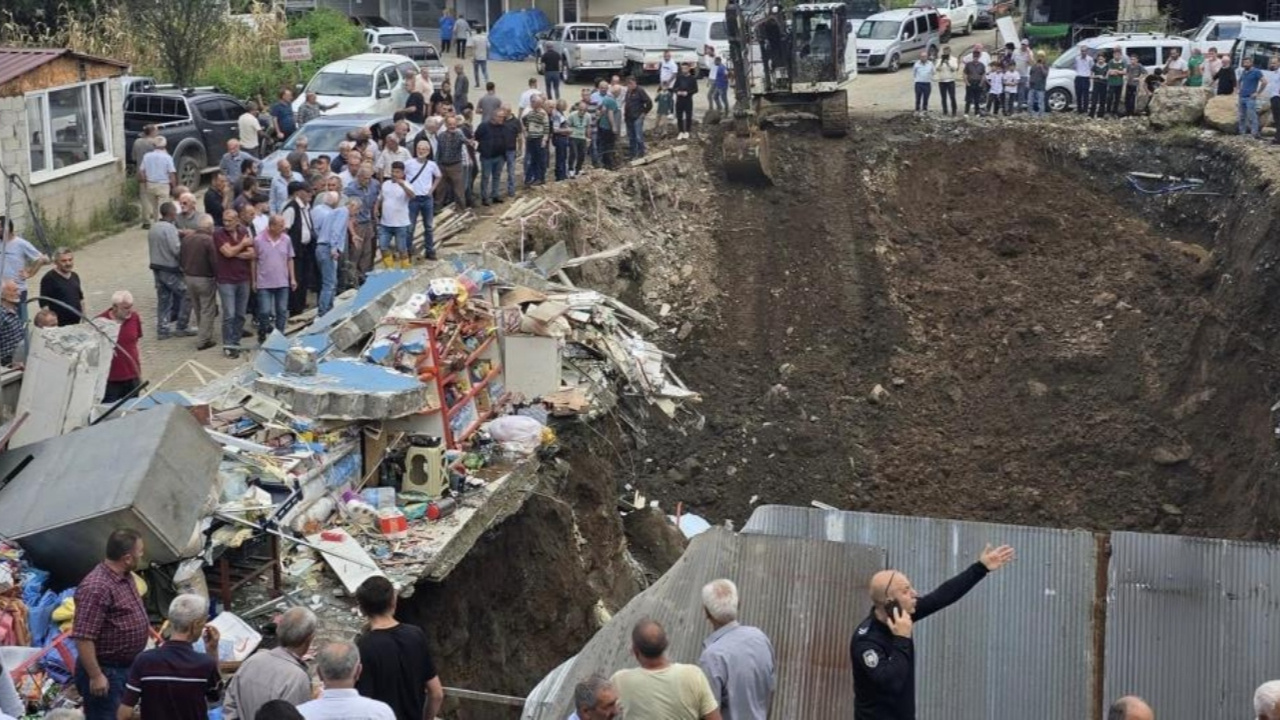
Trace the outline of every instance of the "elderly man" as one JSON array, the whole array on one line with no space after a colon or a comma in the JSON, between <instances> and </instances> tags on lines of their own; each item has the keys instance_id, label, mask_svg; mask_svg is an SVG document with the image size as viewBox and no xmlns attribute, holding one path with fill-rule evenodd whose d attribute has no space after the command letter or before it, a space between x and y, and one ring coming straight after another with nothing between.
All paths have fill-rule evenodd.
<instances>
[{"instance_id":1,"label":"elderly man","mask_svg":"<svg viewBox=\"0 0 1280 720\"><path fill-rule=\"evenodd\" d=\"M390 706L381 701L362 696L355 687L363 672L360 652L352 643L336 642L324 647L317 657L317 672L324 685L324 692L320 697L298 706L298 711L305 720L396 720L397 716ZM422 715L420 710L413 718L432 717Z\"/></svg>"},{"instance_id":2,"label":"elderly man","mask_svg":"<svg viewBox=\"0 0 1280 720\"><path fill-rule=\"evenodd\" d=\"M578 683L574 692L574 706L576 711L567 720L613 720L619 716L619 703L617 691L609 680L599 675L594 675Z\"/></svg>"},{"instance_id":3,"label":"elderly man","mask_svg":"<svg viewBox=\"0 0 1280 720\"><path fill-rule=\"evenodd\" d=\"M214 232L213 241L216 252L215 277L221 310L222 321L221 325L224 356L230 359L238 358L250 294L251 265L255 255L253 234L250 229L244 226L238 213L233 209L226 209L223 218L223 226Z\"/></svg>"},{"instance_id":4,"label":"elderly man","mask_svg":"<svg viewBox=\"0 0 1280 720\"><path fill-rule=\"evenodd\" d=\"M175 227L177 227L180 238L190 235L196 230L200 218L203 214L197 206L197 200L192 192L184 192L178 196L178 212L174 221Z\"/></svg>"},{"instance_id":5,"label":"elderly man","mask_svg":"<svg viewBox=\"0 0 1280 720\"><path fill-rule=\"evenodd\" d=\"M232 188L240 186L241 168L246 160L256 161L258 158L242 149L240 141L234 138L227 141L227 150L220 160L219 168Z\"/></svg>"},{"instance_id":6,"label":"elderly man","mask_svg":"<svg viewBox=\"0 0 1280 720\"><path fill-rule=\"evenodd\" d=\"M319 286L315 281L317 269L314 258L314 243L317 232L313 224L310 205L312 196L310 187L304 183L296 182L289 184L290 199L281 213L293 248L293 255L296 268L297 286L289 293L289 310L290 316L299 314L306 310L309 289Z\"/></svg>"},{"instance_id":7,"label":"elderly man","mask_svg":"<svg viewBox=\"0 0 1280 720\"><path fill-rule=\"evenodd\" d=\"M142 217L146 222L148 215L149 199L147 195L147 185L141 178L141 166L146 154L154 148L154 140L157 134L157 130L155 124L148 124L143 126L141 133L135 140L131 151L135 175L138 179L139 199Z\"/></svg>"},{"instance_id":8,"label":"elderly man","mask_svg":"<svg viewBox=\"0 0 1280 720\"><path fill-rule=\"evenodd\" d=\"M112 403L129 396L135 392L140 384L140 354L138 345L143 333L140 317L134 309L134 298L128 290L120 290L112 294L112 306L97 316L120 324L110 368L103 403Z\"/></svg>"},{"instance_id":9,"label":"elderly man","mask_svg":"<svg viewBox=\"0 0 1280 720\"><path fill-rule=\"evenodd\" d=\"M118 720L130 720L134 714L134 708L141 703L140 720L205 720L208 715L208 702L218 702L222 693L222 682L218 666L219 631L208 624L209 600L198 595L185 594L177 596L170 604L167 618L171 636L159 647L141 653L131 666L124 696L117 714ZM196 652L192 644L203 638L205 649L203 654Z\"/></svg>"},{"instance_id":10,"label":"elderly man","mask_svg":"<svg viewBox=\"0 0 1280 720\"><path fill-rule=\"evenodd\" d=\"M323 113L338 107L340 103L336 102L326 105L318 102L317 94L310 91L306 93L304 103L298 108L296 119L298 127L304 126L310 121L322 115Z\"/></svg>"},{"instance_id":11,"label":"elderly man","mask_svg":"<svg viewBox=\"0 0 1280 720\"><path fill-rule=\"evenodd\" d=\"M1280 680L1266 682L1259 686L1255 692L1254 699L1254 706L1257 720L1280 720Z\"/></svg>"},{"instance_id":12,"label":"elderly man","mask_svg":"<svg viewBox=\"0 0 1280 720\"><path fill-rule=\"evenodd\" d=\"M276 213L269 216L267 229L255 239L255 284L258 302L256 316L259 325L258 338L260 344L264 342L273 328L283 334L289 317L289 292L297 288L293 245L287 232L284 218Z\"/></svg>"},{"instance_id":13,"label":"elderly man","mask_svg":"<svg viewBox=\"0 0 1280 720\"><path fill-rule=\"evenodd\" d=\"M702 588L702 604L713 631L704 641L699 663L708 679L724 720L766 720L776 685L775 654L769 639L759 628L738 624L738 591L735 583L727 579L717 579Z\"/></svg>"},{"instance_id":14,"label":"elderly man","mask_svg":"<svg viewBox=\"0 0 1280 720\"><path fill-rule=\"evenodd\" d=\"M341 197L338 192L328 191L322 194L312 210L313 222L317 235L315 250L315 260L319 277L318 300L318 314L323 315L331 310L337 287L338 267L347 250L347 236L350 213L350 207L340 207ZM358 201L352 200L349 204L358 206Z\"/></svg>"},{"instance_id":15,"label":"elderly man","mask_svg":"<svg viewBox=\"0 0 1280 720\"><path fill-rule=\"evenodd\" d=\"M430 144L423 139L415 144L415 157L406 164L406 175L414 193L409 205L409 241L411 246L420 216L424 229L424 254L427 260L436 260L436 250L433 227L434 221L434 194L442 178L442 174L430 154Z\"/></svg>"},{"instance_id":16,"label":"elderly man","mask_svg":"<svg viewBox=\"0 0 1280 720\"><path fill-rule=\"evenodd\" d=\"M78 585L75 592L76 617L72 632L78 651L74 682L84 702L86 720L115 720L132 664L146 646L150 627L149 618L131 573L138 568L144 551L144 544L139 534L131 529L117 529L107 538L104 559Z\"/></svg>"},{"instance_id":17,"label":"elderly man","mask_svg":"<svg viewBox=\"0 0 1280 720\"><path fill-rule=\"evenodd\" d=\"M62 247L55 250L53 271L43 274L40 284L40 307L50 309L56 316L58 326L74 325L80 323L86 312L80 276L74 270L74 253L68 248Z\"/></svg>"},{"instance_id":18,"label":"elderly man","mask_svg":"<svg viewBox=\"0 0 1280 720\"><path fill-rule=\"evenodd\" d=\"M302 135L297 138L294 143L294 149L286 155L286 159L289 160L291 168L300 174L304 174L310 165L310 155L308 151L309 142L306 136Z\"/></svg>"},{"instance_id":19,"label":"elderly man","mask_svg":"<svg viewBox=\"0 0 1280 720\"><path fill-rule=\"evenodd\" d=\"M288 202L290 196L289 187L291 183L296 182L303 183L304 179L301 174L294 171L292 163L287 158L281 158L277 163L277 175L272 178L269 193L268 207L271 214L279 214Z\"/></svg>"},{"instance_id":20,"label":"elderly man","mask_svg":"<svg viewBox=\"0 0 1280 720\"><path fill-rule=\"evenodd\" d=\"M470 87L470 82L461 62L454 65L453 102L453 106L456 112L461 114L464 107L470 103L468 98Z\"/></svg>"},{"instance_id":21,"label":"elderly man","mask_svg":"<svg viewBox=\"0 0 1280 720\"><path fill-rule=\"evenodd\" d=\"M1074 81L1074 97L1077 113L1083 115L1088 113L1090 104L1090 90L1092 82L1094 59L1090 52L1087 44L1081 43L1078 48L1078 53L1073 62L1073 66L1075 74Z\"/></svg>"},{"instance_id":22,"label":"elderly man","mask_svg":"<svg viewBox=\"0 0 1280 720\"><path fill-rule=\"evenodd\" d=\"M278 141L282 141L291 135L297 130L297 124L295 114L292 107L293 95L292 90L285 88L278 93L278 100L268 109L272 119L272 134Z\"/></svg>"},{"instance_id":23,"label":"elderly man","mask_svg":"<svg viewBox=\"0 0 1280 720\"><path fill-rule=\"evenodd\" d=\"M545 183L548 149L551 127L549 114L544 107L546 103L541 96L536 95L532 98L530 110L522 119L526 141L525 146L526 158L524 172L524 183L526 187Z\"/></svg>"},{"instance_id":24,"label":"elderly man","mask_svg":"<svg viewBox=\"0 0 1280 720\"><path fill-rule=\"evenodd\" d=\"M276 635L280 645L270 650L260 650L247 659L228 683L223 708L223 720L253 720L259 709L272 700L285 700L295 707L312 699L311 681L304 658L308 654L317 629L317 618L311 610L303 607L295 607L284 611L276 625Z\"/></svg>"},{"instance_id":25,"label":"elderly man","mask_svg":"<svg viewBox=\"0 0 1280 720\"><path fill-rule=\"evenodd\" d=\"M356 600L361 612L368 621L369 630L357 640L361 663L365 670L356 685L362 695L386 702L402 720L410 718L436 718L443 704L444 694L423 630L416 625L406 625L395 620L396 589L385 577L377 576L365 580L356 591Z\"/></svg>"},{"instance_id":26,"label":"elderly man","mask_svg":"<svg viewBox=\"0 0 1280 720\"><path fill-rule=\"evenodd\" d=\"M1145 701L1135 696L1127 696L1117 699L1110 707L1107 714L1107 720L1155 720L1154 712Z\"/></svg>"},{"instance_id":27,"label":"elderly man","mask_svg":"<svg viewBox=\"0 0 1280 720\"><path fill-rule=\"evenodd\" d=\"M201 214L194 231L180 240L179 262L191 307L196 319L197 333L197 352L214 347L214 326L218 312L217 301L218 295L216 277L217 253L213 240L214 224L213 218L206 214Z\"/></svg>"},{"instance_id":28,"label":"elderly man","mask_svg":"<svg viewBox=\"0 0 1280 720\"><path fill-rule=\"evenodd\" d=\"M157 294L157 336L159 340L166 340L174 336L193 336L195 332L189 329L190 307L179 259L180 247L180 238L175 222L177 213L173 203L167 202L161 204L160 218L148 232L149 257ZM176 308L176 330L169 327L170 319L175 313Z\"/></svg>"},{"instance_id":29,"label":"elderly man","mask_svg":"<svg viewBox=\"0 0 1280 720\"><path fill-rule=\"evenodd\" d=\"M506 148L507 144L505 128L506 112L500 107L476 128L475 135L481 169L480 194L481 204L488 207L492 203L501 203L500 188L502 169L506 159Z\"/></svg>"},{"instance_id":30,"label":"elderly man","mask_svg":"<svg viewBox=\"0 0 1280 720\"><path fill-rule=\"evenodd\" d=\"M159 218L159 206L169 199L172 191L177 185L177 175L173 159L167 150L167 140L163 135L155 136L153 149L144 156L138 171L138 180L141 186L145 187L143 214L143 228L149 228L150 224Z\"/></svg>"},{"instance_id":31,"label":"elderly man","mask_svg":"<svg viewBox=\"0 0 1280 720\"><path fill-rule=\"evenodd\" d=\"M914 623L950 606L974 588L981 580L1013 559L1015 551L1009 546L993 548L988 544L974 564L927 595L919 596L906 575L897 570L883 570L872 576L870 591L873 609L857 629L851 641L851 656L854 678L855 720L915 720L915 697L914 686L915 652L912 637Z\"/></svg>"},{"instance_id":32,"label":"elderly man","mask_svg":"<svg viewBox=\"0 0 1280 720\"><path fill-rule=\"evenodd\" d=\"M398 136L394 133L386 136L384 140L384 149L378 156L374 169L375 178L380 182L385 182L391 178L391 168L394 163L398 162L403 164L408 162L412 157L409 151L402 145Z\"/></svg>"},{"instance_id":33,"label":"elderly man","mask_svg":"<svg viewBox=\"0 0 1280 720\"><path fill-rule=\"evenodd\" d=\"M20 301L20 293L14 281L6 279L0 285L0 364L6 367L15 366L15 361L25 341L25 326L18 316L17 308Z\"/></svg>"},{"instance_id":34,"label":"elderly man","mask_svg":"<svg viewBox=\"0 0 1280 720\"><path fill-rule=\"evenodd\" d=\"M611 679L618 692L626 720L720 720L721 715L707 679L697 666L670 662L666 654L668 640L663 627L652 618L643 618L634 625L632 633L632 653L640 667L617 671Z\"/></svg>"},{"instance_id":35,"label":"elderly man","mask_svg":"<svg viewBox=\"0 0 1280 720\"><path fill-rule=\"evenodd\" d=\"M344 188L354 182L360 168L364 163L363 155L357 150L352 147L347 150L343 156L344 162L343 169L339 171L338 176Z\"/></svg>"},{"instance_id":36,"label":"elderly man","mask_svg":"<svg viewBox=\"0 0 1280 720\"><path fill-rule=\"evenodd\" d=\"M352 261L360 273L367 273L372 270L374 259L374 212L379 196L380 186L372 180L372 168L366 165L361 165L358 170L356 179L345 187L344 196L357 199L361 202L360 209L353 218L355 231L350 238L351 245L350 250Z\"/></svg>"},{"instance_id":37,"label":"elderly man","mask_svg":"<svg viewBox=\"0 0 1280 720\"><path fill-rule=\"evenodd\" d=\"M434 155L444 179L440 186L441 190L440 205L452 195L459 212L465 212L467 208L464 157L469 140L458 126L458 116L450 116L446 122L446 129L438 135L438 154Z\"/></svg>"}]
</instances>

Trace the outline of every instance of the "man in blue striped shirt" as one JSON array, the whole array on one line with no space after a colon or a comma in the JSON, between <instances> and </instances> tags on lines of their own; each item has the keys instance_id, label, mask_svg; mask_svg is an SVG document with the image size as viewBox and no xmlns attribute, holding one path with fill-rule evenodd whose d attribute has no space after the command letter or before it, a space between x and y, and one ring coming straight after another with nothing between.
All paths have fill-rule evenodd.
<instances>
[{"instance_id":1,"label":"man in blue striped shirt","mask_svg":"<svg viewBox=\"0 0 1280 720\"><path fill-rule=\"evenodd\" d=\"M233 188L239 188L241 177L241 171L244 160L255 160L259 159L251 154L242 150L239 139L229 139L227 143L227 151L222 157L220 164L220 170Z\"/></svg>"}]
</instances>

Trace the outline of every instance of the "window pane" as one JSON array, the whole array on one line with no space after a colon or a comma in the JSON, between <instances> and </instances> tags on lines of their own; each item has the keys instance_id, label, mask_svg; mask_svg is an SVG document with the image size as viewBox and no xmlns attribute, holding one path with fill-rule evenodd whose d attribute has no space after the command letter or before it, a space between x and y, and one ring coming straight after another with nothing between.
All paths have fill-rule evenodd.
<instances>
[{"instance_id":1,"label":"window pane","mask_svg":"<svg viewBox=\"0 0 1280 720\"><path fill-rule=\"evenodd\" d=\"M93 141L93 154L102 154L111 152L110 139L110 125L105 109L107 105L105 100L106 90L106 83L99 83L89 87L93 105L92 141Z\"/></svg>"},{"instance_id":2,"label":"window pane","mask_svg":"<svg viewBox=\"0 0 1280 720\"><path fill-rule=\"evenodd\" d=\"M35 172L50 169L47 164L47 151L45 142L44 121L44 95L39 95L26 98L27 122L27 132L30 145L31 165L31 171Z\"/></svg>"},{"instance_id":3,"label":"window pane","mask_svg":"<svg viewBox=\"0 0 1280 720\"><path fill-rule=\"evenodd\" d=\"M54 169L67 166L87 160L90 156L88 107L86 101L87 93L84 85L50 92L48 96L49 102L50 124L52 135Z\"/></svg>"}]
</instances>

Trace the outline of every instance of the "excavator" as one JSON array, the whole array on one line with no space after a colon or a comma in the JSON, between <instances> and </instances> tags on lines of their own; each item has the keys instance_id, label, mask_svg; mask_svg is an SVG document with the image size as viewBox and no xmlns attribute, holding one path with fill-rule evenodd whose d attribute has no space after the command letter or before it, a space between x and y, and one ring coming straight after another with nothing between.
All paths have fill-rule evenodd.
<instances>
[{"instance_id":1,"label":"excavator","mask_svg":"<svg viewBox=\"0 0 1280 720\"><path fill-rule=\"evenodd\" d=\"M849 130L847 85L857 76L857 57L844 2L799 4L787 8L770 0L748 0L748 4L731 2L725 10L734 95L730 129L725 136L723 149L725 172L730 181L757 184L771 182L766 125L799 119L817 120L825 137L844 137Z\"/></svg>"}]
</instances>

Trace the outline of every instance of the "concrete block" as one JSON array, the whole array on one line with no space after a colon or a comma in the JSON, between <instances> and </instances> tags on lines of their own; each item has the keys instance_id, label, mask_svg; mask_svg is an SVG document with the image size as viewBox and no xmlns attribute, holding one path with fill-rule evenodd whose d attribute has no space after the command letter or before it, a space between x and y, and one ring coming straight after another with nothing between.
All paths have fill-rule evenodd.
<instances>
[{"instance_id":1,"label":"concrete block","mask_svg":"<svg viewBox=\"0 0 1280 720\"><path fill-rule=\"evenodd\" d=\"M435 389L410 376L384 367L350 359L339 359L319 362L316 375L293 375L285 373L263 375L254 381L255 390L280 401L295 415L312 419L357 420L376 420L406 416L426 408Z\"/></svg>"},{"instance_id":2,"label":"concrete block","mask_svg":"<svg viewBox=\"0 0 1280 720\"><path fill-rule=\"evenodd\" d=\"M30 414L12 439L10 447L18 447L63 434L87 425L92 411L104 393L114 349L113 344L119 329L119 324L102 319L95 319L95 325L101 332L86 324L31 331L23 381L16 412L20 416L24 411Z\"/></svg>"}]
</instances>

